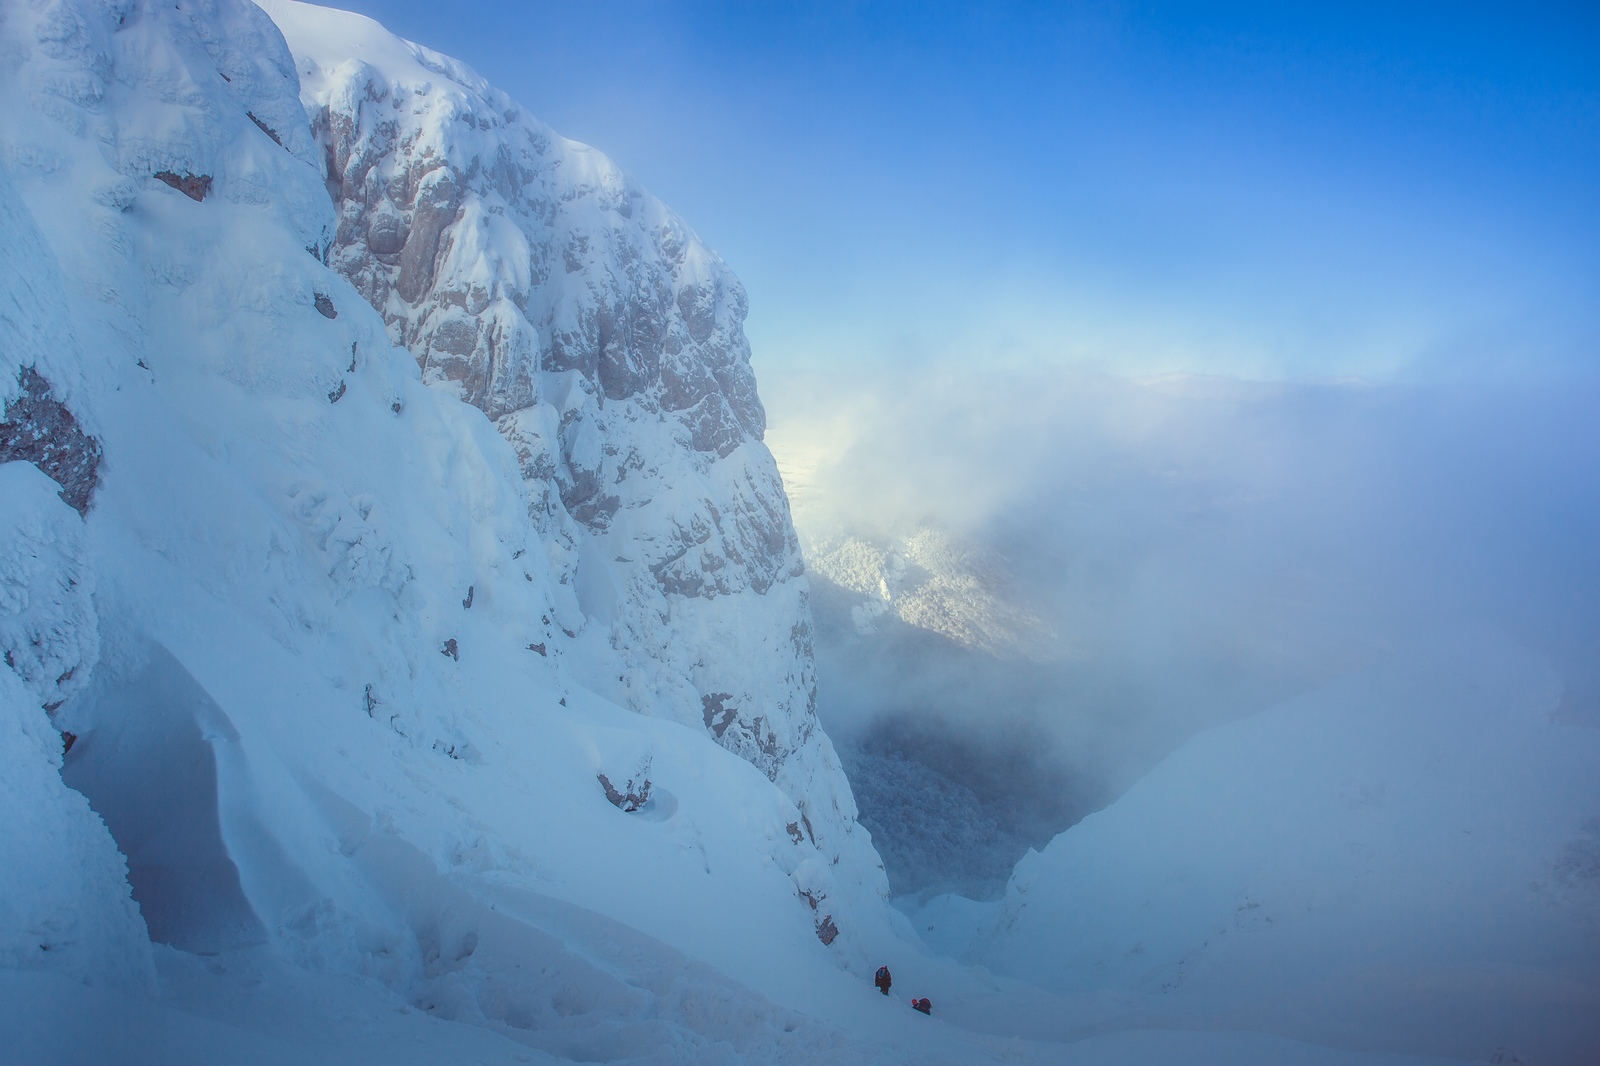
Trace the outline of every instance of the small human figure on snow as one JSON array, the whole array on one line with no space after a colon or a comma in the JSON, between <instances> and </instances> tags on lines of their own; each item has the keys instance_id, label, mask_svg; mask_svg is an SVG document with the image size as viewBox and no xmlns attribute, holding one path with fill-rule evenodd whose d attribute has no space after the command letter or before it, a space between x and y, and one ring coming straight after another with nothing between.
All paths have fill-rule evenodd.
<instances>
[{"instance_id":1,"label":"small human figure on snow","mask_svg":"<svg viewBox=\"0 0 1600 1066\"><path fill-rule=\"evenodd\" d=\"M914 1009L926 1015L931 1015L931 1001L925 997L920 999L912 998L912 1005Z\"/></svg>"},{"instance_id":2,"label":"small human figure on snow","mask_svg":"<svg viewBox=\"0 0 1600 1066\"><path fill-rule=\"evenodd\" d=\"M885 996L889 996L892 979L888 966L884 965L879 967L876 972L874 979L874 984L881 992Z\"/></svg>"}]
</instances>

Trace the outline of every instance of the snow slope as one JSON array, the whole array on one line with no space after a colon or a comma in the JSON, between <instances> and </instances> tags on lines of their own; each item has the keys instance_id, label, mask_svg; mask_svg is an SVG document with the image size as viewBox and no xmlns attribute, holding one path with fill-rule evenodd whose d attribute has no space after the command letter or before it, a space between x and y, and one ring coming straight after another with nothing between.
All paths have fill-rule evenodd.
<instances>
[{"instance_id":1,"label":"snow slope","mask_svg":"<svg viewBox=\"0 0 1600 1066\"><path fill-rule=\"evenodd\" d=\"M1433 633L1391 665L1193 739L1108 809L1089 817L1019 864L1003 900L989 910L949 898L932 902L918 920L949 951L1059 993L1104 996L1120 1025L1247 1027L1344 1047L1397 1050L1495 1062L1586 1063L1600 1046L1600 778L1600 732L1557 720L1560 687L1540 661L1488 636Z\"/></svg>"},{"instance_id":2,"label":"snow slope","mask_svg":"<svg viewBox=\"0 0 1600 1066\"><path fill-rule=\"evenodd\" d=\"M89 596L81 520L57 495L59 487L30 463L11 462L0 469L0 639L8 669L0 669L0 829L0 966L31 974L56 973L98 986L141 992L152 989L154 974L145 928L128 890L124 861L101 819L60 779L63 739L50 725L44 706L92 668L98 643Z\"/></svg>"},{"instance_id":3,"label":"snow slope","mask_svg":"<svg viewBox=\"0 0 1600 1066\"><path fill-rule=\"evenodd\" d=\"M504 922L503 886L601 914L659 950L715 967L751 1007L795 986L850 987L892 929L880 871L820 732L806 725L802 679L803 586L793 581L764 601L697 598L695 632L781 632L791 655L707 660L705 670L775 669L738 692L771 697L768 723L787 723L772 760L746 760L718 745L703 721L680 725L674 686L635 676L645 694L624 707L584 686L628 659L604 637L566 636L574 601L555 532L542 530L514 446L453 389L426 386L412 355L391 345L383 318L323 259L338 227L290 53L267 16L249 3L148 4L65 2L3 8L3 210L5 364L0 370L8 433L96 462L86 481L80 577L92 582L98 661L72 675L54 669L73 646L64 640L40 672L14 656L4 694L16 746L15 803L42 808L6 847L21 850L62 823L62 859L105 872L82 886L104 899L100 936L134 985L150 972L113 851L76 795L51 784L53 748L41 718L79 737L61 772L112 828L144 921L158 943L220 957L257 951L315 973L355 975L444 1014L515 1028L555 1014L619 1020L658 1009L611 978L604 994L566 996L564 982L500 987L521 962L471 963L480 923ZM608 803L597 775L622 782L648 765L653 803L631 816ZM38 488L9 477L4 512L17 515ZM731 452L730 479L762 453L749 440ZM596 555L594 584L627 584ZM684 1007L686 1032L718 1021ZM79 977L117 969L87 962L66 967ZM419 905L419 887L436 884L441 903Z\"/></svg>"}]
</instances>

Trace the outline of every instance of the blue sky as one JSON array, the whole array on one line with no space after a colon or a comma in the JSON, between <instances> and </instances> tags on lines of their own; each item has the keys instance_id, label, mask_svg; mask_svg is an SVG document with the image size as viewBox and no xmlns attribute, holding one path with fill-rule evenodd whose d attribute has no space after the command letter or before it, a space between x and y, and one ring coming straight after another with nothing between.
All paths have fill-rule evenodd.
<instances>
[{"instance_id":1,"label":"blue sky","mask_svg":"<svg viewBox=\"0 0 1600 1066\"><path fill-rule=\"evenodd\" d=\"M1183 4L1015 4L479 3L450 9L420 0L345 0L398 32L466 60L562 133L600 147L682 214L731 264L751 292L750 334L763 379L866 365L893 370L939 360L1025 366L1071 363L1130 373L1184 370L1262 377L1526 375L1600 363L1600 16L1579 6Z\"/></svg>"}]
</instances>

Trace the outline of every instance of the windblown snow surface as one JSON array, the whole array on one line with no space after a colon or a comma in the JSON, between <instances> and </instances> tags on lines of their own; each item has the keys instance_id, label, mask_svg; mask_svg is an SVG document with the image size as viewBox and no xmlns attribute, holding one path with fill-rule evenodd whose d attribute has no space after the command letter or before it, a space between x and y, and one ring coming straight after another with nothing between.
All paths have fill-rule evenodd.
<instances>
[{"instance_id":1,"label":"windblown snow surface","mask_svg":"<svg viewBox=\"0 0 1600 1066\"><path fill-rule=\"evenodd\" d=\"M749 369L739 285L687 227L590 149L561 140L463 67L351 15L286 3L43 0L0 4L0 450L0 1047L23 1063L859 1062L1392 1063L1498 1055L1502 1011L1462 1026L1434 1011L1394 1026L1353 995L1311 996L1359 963L1411 988L1415 957L1383 936L1449 883L1494 921L1459 974L1442 925L1417 936L1479 999L1416 994L1420 1004L1515 1000L1510 966L1537 977L1553 1038L1512 1026L1504 1043L1560 1062L1593 999L1593 826L1521 832L1537 811L1470 806L1447 824L1482 836L1411 852L1411 825L1444 826L1405 791L1462 771L1457 749L1414 738L1348 781L1289 771L1237 785L1268 732L1308 753L1364 724L1348 691L1191 744L1130 797L1023 863L1003 902L937 953L897 910L813 706L806 584ZM1484 688L1482 706L1531 779L1594 765L1591 735L1554 737L1533 685ZM1306 880L1249 882L1250 854L1294 838ZM1196 826L1194 790L1271 816ZM1286 821L1347 811L1354 836L1294 835ZM1178 891L1192 869L1196 895L1144 921L1144 903ZM895 998L869 989L873 967L895 966ZM1339 950L1280 983L1299 956ZM910 994L932 997L934 1018L910 1011ZM1437 698L1399 686L1395 706ZM1382 914L1396 885L1410 910Z\"/></svg>"}]
</instances>

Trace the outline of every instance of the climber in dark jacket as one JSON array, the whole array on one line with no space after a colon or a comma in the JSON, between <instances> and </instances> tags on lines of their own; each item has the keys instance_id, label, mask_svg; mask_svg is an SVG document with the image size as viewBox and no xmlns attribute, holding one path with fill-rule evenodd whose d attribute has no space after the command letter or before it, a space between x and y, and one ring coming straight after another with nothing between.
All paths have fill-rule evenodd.
<instances>
[{"instance_id":1,"label":"climber in dark jacket","mask_svg":"<svg viewBox=\"0 0 1600 1066\"><path fill-rule=\"evenodd\" d=\"M878 968L875 975L874 984L881 992L885 996L889 995L892 982L892 978L888 967L885 965Z\"/></svg>"},{"instance_id":2,"label":"climber in dark jacket","mask_svg":"<svg viewBox=\"0 0 1600 1066\"><path fill-rule=\"evenodd\" d=\"M931 1015L931 1001L925 997L920 999L912 998L912 1005L914 1009L926 1015Z\"/></svg>"}]
</instances>

